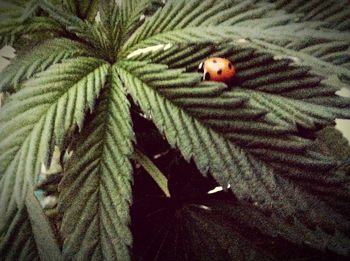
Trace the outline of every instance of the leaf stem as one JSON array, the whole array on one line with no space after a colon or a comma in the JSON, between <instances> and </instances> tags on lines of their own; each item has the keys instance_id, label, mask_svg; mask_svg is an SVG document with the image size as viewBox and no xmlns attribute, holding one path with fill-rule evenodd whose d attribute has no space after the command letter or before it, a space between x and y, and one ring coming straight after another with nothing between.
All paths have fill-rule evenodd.
<instances>
[{"instance_id":1,"label":"leaf stem","mask_svg":"<svg viewBox=\"0 0 350 261\"><path fill-rule=\"evenodd\" d=\"M154 163L143 153L140 150L136 149L134 151L133 158L144 168L157 184L164 193L166 197L170 197L170 193L168 189L168 181L164 174L160 171Z\"/></svg>"}]
</instances>

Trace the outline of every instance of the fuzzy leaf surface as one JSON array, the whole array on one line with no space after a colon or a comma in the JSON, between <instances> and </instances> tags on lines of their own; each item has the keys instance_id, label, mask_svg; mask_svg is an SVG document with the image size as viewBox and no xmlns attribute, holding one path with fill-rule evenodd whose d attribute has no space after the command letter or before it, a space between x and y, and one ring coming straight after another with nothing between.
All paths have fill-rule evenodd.
<instances>
[{"instance_id":1,"label":"fuzzy leaf surface","mask_svg":"<svg viewBox=\"0 0 350 261\"><path fill-rule=\"evenodd\" d=\"M296 60L297 64L310 66L314 72L325 77L332 86L346 85L350 78L350 73L347 67L350 37L347 32L317 30L311 26L294 22L295 16L284 14L276 10L271 17L271 10L275 5L259 4L254 1L222 1L218 4L214 4L210 1L192 1L188 4L183 1L168 1L165 6L148 19L130 38L123 46L123 53L125 57L139 49L161 44L165 45L169 44L173 45L178 44L187 45L191 43L214 43L226 41L246 41L241 45L251 46L255 49L265 50L277 56Z\"/></svg>"},{"instance_id":2,"label":"fuzzy leaf surface","mask_svg":"<svg viewBox=\"0 0 350 261\"><path fill-rule=\"evenodd\" d=\"M267 0L275 4L277 9L281 9L289 13L296 14L299 18L301 22L312 21L318 21L322 22L322 27L339 30L340 31L350 31L350 11L349 2L345 0L326 0L328 1L316 0L307 1L295 0L290 1L284 0Z\"/></svg>"},{"instance_id":3,"label":"fuzzy leaf surface","mask_svg":"<svg viewBox=\"0 0 350 261\"><path fill-rule=\"evenodd\" d=\"M226 85L214 83L199 83L200 79L198 74L183 73L182 70L166 70L167 66L137 62L124 62L120 61L117 65L117 71L126 86L145 114L152 118L153 122L166 137L171 146L179 148L186 161L193 158L199 170L204 174L209 171L217 181L225 187L230 184L232 190L238 198L251 200L264 209L272 209L283 216L292 216L302 219L306 218L306 223L316 224L324 228L331 227L345 231L349 228L346 220L325 204L300 189L281 175L265 161L257 157L252 152L230 139L230 134L246 129L248 125L236 122L235 115L228 113L221 117L216 117L211 114L216 108L232 112L236 107L240 110L246 99L238 96L234 97L225 94ZM307 159L306 165L315 165L322 168L332 163L319 159L314 160L305 154L301 159L293 158L294 164ZM276 125L266 124L270 127L264 127L265 122L255 126L255 132L265 128L269 132L285 133L285 129ZM319 206L317 211L312 207L315 203ZM251 121L257 117L252 111L252 116ZM226 127L218 128L222 123Z\"/></svg>"},{"instance_id":4,"label":"fuzzy leaf surface","mask_svg":"<svg viewBox=\"0 0 350 261\"><path fill-rule=\"evenodd\" d=\"M3 260L61 260L61 254L56 240L51 227L46 216L45 216L41 207L34 195L33 190L28 190L25 200L25 204L20 206L13 200L12 193L15 183L15 177L9 175L2 179L0 183L0 211L1 215L0 220L0 253Z\"/></svg>"},{"instance_id":5,"label":"fuzzy leaf surface","mask_svg":"<svg viewBox=\"0 0 350 261\"><path fill-rule=\"evenodd\" d=\"M64 39L51 39L35 47L29 52L21 53L11 61L10 65L0 72L0 91L12 91L17 89L19 84L23 81L30 78L37 73L45 70L52 65L67 59L79 56L86 56L91 54L87 48L77 42Z\"/></svg>"},{"instance_id":6,"label":"fuzzy leaf surface","mask_svg":"<svg viewBox=\"0 0 350 261\"><path fill-rule=\"evenodd\" d=\"M0 178L10 175L15 176L15 188L12 192L21 206L28 184L34 185L42 163L48 166L53 145L61 146L66 135L77 125L81 128L86 111L93 108L96 98L104 85L109 66L103 61L93 58L86 58L82 57L64 61L65 63L53 65L48 69L25 83L25 87L9 98L1 109L0 114Z\"/></svg>"},{"instance_id":7,"label":"fuzzy leaf surface","mask_svg":"<svg viewBox=\"0 0 350 261\"><path fill-rule=\"evenodd\" d=\"M63 246L63 256L67 259L80 259L91 258L95 260L129 260L129 247L133 241L129 228L129 206L131 199L132 168L129 159L133 149L132 144L133 137L127 101L119 79L113 73L111 81L98 103L96 110L91 116L91 120L86 125L84 129L76 138L75 143L72 147L74 156L65 164L64 177L60 185L60 209L63 214L63 218L61 230L65 240Z\"/></svg>"}]
</instances>

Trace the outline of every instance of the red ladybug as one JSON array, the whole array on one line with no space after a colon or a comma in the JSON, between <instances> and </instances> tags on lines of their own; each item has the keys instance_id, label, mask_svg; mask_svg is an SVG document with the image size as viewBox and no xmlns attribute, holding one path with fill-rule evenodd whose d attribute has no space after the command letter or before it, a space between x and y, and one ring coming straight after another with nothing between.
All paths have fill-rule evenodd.
<instances>
[{"instance_id":1,"label":"red ladybug","mask_svg":"<svg viewBox=\"0 0 350 261\"><path fill-rule=\"evenodd\" d=\"M234 77L235 73L236 73L235 68L229 60L224 58L218 57L210 57L200 64L198 70L199 72L203 72L203 80L222 82L229 82Z\"/></svg>"}]
</instances>

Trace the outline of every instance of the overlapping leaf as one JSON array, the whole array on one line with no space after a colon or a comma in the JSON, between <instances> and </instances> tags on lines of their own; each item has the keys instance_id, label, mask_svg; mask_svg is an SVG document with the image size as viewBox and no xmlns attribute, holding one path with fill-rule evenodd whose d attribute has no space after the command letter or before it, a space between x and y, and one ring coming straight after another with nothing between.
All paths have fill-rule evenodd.
<instances>
[{"instance_id":1,"label":"overlapping leaf","mask_svg":"<svg viewBox=\"0 0 350 261\"><path fill-rule=\"evenodd\" d=\"M321 21L324 27L341 31L350 31L350 11L349 2L345 0L313 0L309 1L295 0L267 0L273 2L278 9L282 9L289 13L293 13L298 15L299 19L303 22L308 21Z\"/></svg>"},{"instance_id":2,"label":"overlapping leaf","mask_svg":"<svg viewBox=\"0 0 350 261\"><path fill-rule=\"evenodd\" d=\"M219 3L215 1L202 1L196 0L191 2L181 1L168 1L164 7L156 12L153 16L146 20L144 24L133 34L123 47L124 53L129 53L136 49L161 43L175 43L206 42L218 40L230 37L229 33L230 29L229 25L235 24L255 17L259 17L268 12L268 8L264 7L255 6L252 0L243 2L226 0Z\"/></svg>"},{"instance_id":3,"label":"overlapping leaf","mask_svg":"<svg viewBox=\"0 0 350 261\"><path fill-rule=\"evenodd\" d=\"M96 97L103 86L109 65L101 60L81 57L69 60L62 64L55 64L37 77L26 82L23 89L10 97L0 111L0 177L12 174L15 178L17 198L20 203L26 192L27 183L32 183L39 172L42 161L48 165L51 150L53 145L60 145L68 131L77 124L81 129L86 110L93 108Z\"/></svg>"},{"instance_id":4,"label":"overlapping leaf","mask_svg":"<svg viewBox=\"0 0 350 261\"><path fill-rule=\"evenodd\" d=\"M346 67L349 47L349 34L345 32L316 30L313 26L293 22L294 15L286 15L278 11L274 12L271 18L271 10L274 6L256 4L255 1L221 1L219 5L206 1L191 1L190 5L180 1L169 1L162 10L160 10L143 24L140 28L126 43L123 48L125 57L137 49L160 44L188 44L192 42L198 43L202 42L206 43L222 41L226 39L245 40L245 45L256 49L265 50L276 55L291 58L298 64L311 66L314 72L327 78L332 86L339 86L346 79L350 78L349 71ZM346 65L339 67L340 63Z\"/></svg>"},{"instance_id":5,"label":"overlapping leaf","mask_svg":"<svg viewBox=\"0 0 350 261\"><path fill-rule=\"evenodd\" d=\"M206 111L210 106L204 102L194 109L203 118L210 121L214 127L226 132L230 140L246 149L255 156L273 165L302 185L306 188L315 187L315 192L322 191L335 195L342 190L340 197L335 196L336 201L341 205L346 203L349 197L348 186L344 173L330 174L329 169L334 162L313 149L305 153L305 149L311 141L303 138L297 137L302 129L315 130L332 123L336 117L349 117L349 99L338 97L335 93L338 89L321 82L321 78L308 73L308 69L295 67L291 62L246 48L239 43L230 44L226 43L222 45L191 45L187 46L175 45L167 49L144 53L129 58L135 60L149 60L153 62L166 64L172 68L180 68L184 67L189 71L194 71L200 62L210 55L227 57L235 64L237 73L235 82L226 91L231 98L245 99L249 101L229 111L225 111L221 108L212 108L211 112ZM222 119L229 116L236 117L238 113L241 118L248 115L247 108L254 111L257 117L250 119L240 119L241 129L238 129L238 121L226 120L225 124L214 123L213 118ZM265 125L259 125L261 121L270 123ZM293 132L293 136L285 134ZM332 202L329 206L336 206Z\"/></svg>"},{"instance_id":6,"label":"overlapping leaf","mask_svg":"<svg viewBox=\"0 0 350 261\"><path fill-rule=\"evenodd\" d=\"M8 67L0 73L0 91L12 91L18 89L18 84L27 79L31 78L35 74L46 69L50 66L72 57L81 56L92 55L91 50L89 50L80 43L64 39L51 39L37 46L35 46L31 52L26 52L13 59Z\"/></svg>"},{"instance_id":7,"label":"overlapping leaf","mask_svg":"<svg viewBox=\"0 0 350 261\"><path fill-rule=\"evenodd\" d=\"M44 10L49 13L50 16L58 22L69 32L79 37L79 40L92 46L97 50L100 51L103 58L108 58L108 52L110 49L110 40L107 35L107 31L99 24L93 23L86 20L83 20L78 17L68 13L46 0L40 0L39 6Z\"/></svg>"},{"instance_id":8,"label":"overlapping leaf","mask_svg":"<svg viewBox=\"0 0 350 261\"><path fill-rule=\"evenodd\" d=\"M46 34L49 38L56 32L62 30L58 23L47 17L43 16L37 16L38 6L38 1L14 1L2 0L0 3L0 46L9 45L13 44L19 39L29 35L35 35Z\"/></svg>"},{"instance_id":9,"label":"overlapping leaf","mask_svg":"<svg viewBox=\"0 0 350 261\"><path fill-rule=\"evenodd\" d=\"M350 118L349 100L338 97L334 94L337 89L350 81L349 60L348 8L337 12L345 2L326 1L316 6L320 1L277 1L273 4L255 0L243 1L200 1L170 0L139 28L152 1L125 1L120 6L103 1L100 7L101 23L95 21L96 1L65 1L72 14L68 14L54 1L43 0L39 1L4 1L0 34L0 44L14 43L17 39L32 33L50 32L50 38L58 29L63 37L73 38L91 47L102 60L76 56L87 55L85 47L69 40L60 40L43 52L44 44L32 54L25 55L4 72L0 87L7 90L30 78L17 93L10 97L0 112L0 146L1 214L6 213L1 225L1 237L10 238L18 231L20 236L13 248L17 257L36 258L40 252L50 253L49 249L43 250L41 234L31 235L35 217L28 215L32 222L21 222L27 217L25 196L31 191L27 185L33 182L42 162L49 164L52 145L61 145L65 136L77 125L82 129L86 111L94 108L95 100L104 85L110 63L117 61L118 76L114 74L94 113L88 116L87 124L75 140L73 156L66 166L66 175L61 187L61 210L64 215L62 230L65 239L63 250L65 258L125 259L129 257L128 249L131 243L128 208L131 200L131 169L128 158L132 150L132 133L127 102L119 77L147 116L151 117L172 146L177 146L188 161L192 157L203 174L209 171L224 186L230 184L235 194L241 199L247 199L266 210L273 210L278 218L294 216L295 233L282 225L279 229L285 237L297 242L301 232L311 232L299 241L342 253L346 252L347 239L336 230L349 231L349 224L339 213L346 214L343 203L349 198L348 181L344 172L331 172L337 163L310 145L311 141L306 136L322 127L333 123L335 118ZM235 82L229 85L201 82L200 74L184 73L192 70L210 54L230 58L237 68ZM230 238L212 232L231 229L225 223L221 226L210 217L189 211L189 219L208 234L208 238L193 233L196 242L208 243L215 248L227 247ZM288 57L297 64L310 65L313 72L325 76L327 81L321 81L320 77L310 74L307 68L293 65L282 57ZM242 237L242 242L231 242L237 251L251 244ZM312 232L299 229L301 223L322 228ZM37 16L38 6L52 17ZM141 52L155 45L159 51L152 53ZM2 249L7 248L9 240L5 241ZM326 27L332 27L328 32L321 29ZM24 249L17 247L25 241ZM4 230L9 223L11 230ZM265 224L256 227L266 229ZM271 54L257 52L264 50ZM146 59L152 62L139 62Z\"/></svg>"},{"instance_id":10,"label":"overlapping leaf","mask_svg":"<svg viewBox=\"0 0 350 261\"><path fill-rule=\"evenodd\" d=\"M316 129L323 125L329 124L337 117L349 117L349 100L336 96L333 88L320 82L320 78L309 73L307 68L293 66L289 60L277 60L271 55L261 53L249 48L243 48L233 44L198 46L191 45L187 47L176 45L164 51L149 52L130 58L134 60L149 60L154 62L167 64L171 68L179 68L184 67L190 71L194 70L208 55L228 57L236 67L237 74L235 81L226 91L226 99L235 98L249 101L244 107L249 108L255 117L249 118L247 112L240 107L233 112L218 108L211 110L209 118L223 118L229 115L237 117L243 126L245 122L246 129L237 130L230 134L233 139L240 143L257 148L263 148L265 140L267 146L285 150L288 142L284 143L279 134L286 132L297 133L300 126L306 129ZM201 111L206 105L198 105L197 111L205 117L206 110ZM257 124L265 114L264 122L271 125L261 125L260 130ZM268 135L269 139L262 139L258 133ZM290 146L291 151L297 151L298 147ZM292 144L296 145L298 140L290 140ZM279 126L279 130L274 130L272 126ZM231 124L227 123L224 128L229 128ZM237 118L234 124L238 125ZM236 114L240 112L241 118ZM302 144L307 141L301 140Z\"/></svg>"},{"instance_id":11,"label":"overlapping leaf","mask_svg":"<svg viewBox=\"0 0 350 261\"><path fill-rule=\"evenodd\" d=\"M256 111L251 108L244 112L244 116L240 118L240 110L247 101L246 97L232 96L240 90L225 93L226 86L215 83L199 83L201 75L184 73L180 70L167 70L167 66L138 62L119 62L116 69L133 97L141 107L145 114L150 116L156 125L165 136L170 144L179 148L185 159L193 158L201 172L205 174L209 170L216 180L224 186L230 184L233 191L239 198L251 200L262 207L276 211L283 215L306 218L307 222L326 227L336 227L342 230L347 230L346 221L324 204L312 196L308 195L277 174L269 164L256 157L250 150L231 139L230 134L252 132L256 135L263 134L286 134L287 129L270 122L258 121ZM306 162L298 161L304 164L323 168L331 163L319 158L315 160L299 151ZM315 203L319 206L317 211L312 207ZM299 142L300 149L306 145ZM286 152L288 156L294 154ZM255 126L250 125L253 121ZM282 150L278 153L283 154Z\"/></svg>"},{"instance_id":12,"label":"overlapping leaf","mask_svg":"<svg viewBox=\"0 0 350 261\"><path fill-rule=\"evenodd\" d=\"M5 230L3 226L1 227L0 242L0 253L3 260L13 260L18 259L25 260L23 259L34 260L39 260L39 254L31 227L29 218L25 208L24 207L20 210L16 210L13 215L9 217L9 221L6 225L9 227Z\"/></svg>"},{"instance_id":13,"label":"overlapping leaf","mask_svg":"<svg viewBox=\"0 0 350 261\"><path fill-rule=\"evenodd\" d=\"M15 184L15 177L12 175L8 175L0 180L0 211L1 215L0 220L0 253L3 260L40 260L45 259L56 260L60 260L60 251L52 230L48 221L44 215L39 203L35 198L33 191L28 191L25 200L25 205L20 206L14 201L11 193Z\"/></svg>"},{"instance_id":14,"label":"overlapping leaf","mask_svg":"<svg viewBox=\"0 0 350 261\"><path fill-rule=\"evenodd\" d=\"M211 179L200 177L198 172L193 169L192 163L186 163L180 160L180 164L174 163L169 166L169 158L173 158L174 154L158 158L157 163L167 170L172 178L169 178L169 186L171 190L171 198L149 197L144 195L136 196L133 208L134 217L133 222L133 230L135 237L135 243L134 247L136 256L142 256L141 260L204 260L208 259L213 260L259 260L270 259L277 260L305 258L316 259L327 256L324 250L328 249L345 256L349 251L349 239L340 234L334 235L329 235L321 230L306 226L299 222L292 223L273 214L265 213L255 206L242 202L237 201L230 192L215 192ZM141 174L135 181L136 188L146 182ZM152 192L150 188L141 191L146 195Z\"/></svg>"},{"instance_id":15,"label":"overlapping leaf","mask_svg":"<svg viewBox=\"0 0 350 261\"><path fill-rule=\"evenodd\" d=\"M132 169L128 158L132 152L132 146L131 142L133 138L128 107L124 93L119 79L113 73L111 82L97 106L95 113L91 115L91 121L85 126L84 130L76 139L76 145L72 147L74 156L66 163L64 177L61 184L60 208L63 213L62 232L65 239L63 246L63 254L65 259L80 259L91 258L95 260L127 260L129 255L129 247L132 241L131 234L128 227L129 221L129 205L131 201L131 175Z\"/></svg>"},{"instance_id":16,"label":"overlapping leaf","mask_svg":"<svg viewBox=\"0 0 350 261\"><path fill-rule=\"evenodd\" d=\"M111 50L116 53L123 44L130 36L143 22L146 15L150 15L157 7L158 1L136 0L131 0L123 1L119 3L112 1L105 0L100 2L100 17L103 25L109 33L109 38L111 42Z\"/></svg>"},{"instance_id":17,"label":"overlapping leaf","mask_svg":"<svg viewBox=\"0 0 350 261\"><path fill-rule=\"evenodd\" d=\"M82 1L70 0L64 0L63 3L65 8L71 12L73 14L74 14L82 19L86 19L92 22L94 21L98 10L98 2L100 1L94 0L86 0Z\"/></svg>"}]
</instances>

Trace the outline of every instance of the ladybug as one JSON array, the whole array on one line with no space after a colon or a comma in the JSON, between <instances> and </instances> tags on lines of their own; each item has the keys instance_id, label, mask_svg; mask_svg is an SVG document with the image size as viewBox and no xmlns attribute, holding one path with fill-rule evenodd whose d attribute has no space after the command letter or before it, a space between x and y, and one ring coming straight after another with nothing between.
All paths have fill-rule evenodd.
<instances>
[{"instance_id":1,"label":"ladybug","mask_svg":"<svg viewBox=\"0 0 350 261\"><path fill-rule=\"evenodd\" d=\"M228 82L232 80L235 74L236 73L235 68L231 62L227 59L219 57L210 57L203 62L199 64L198 70L199 72L203 72L203 80L222 82Z\"/></svg>"}]
</instances>

